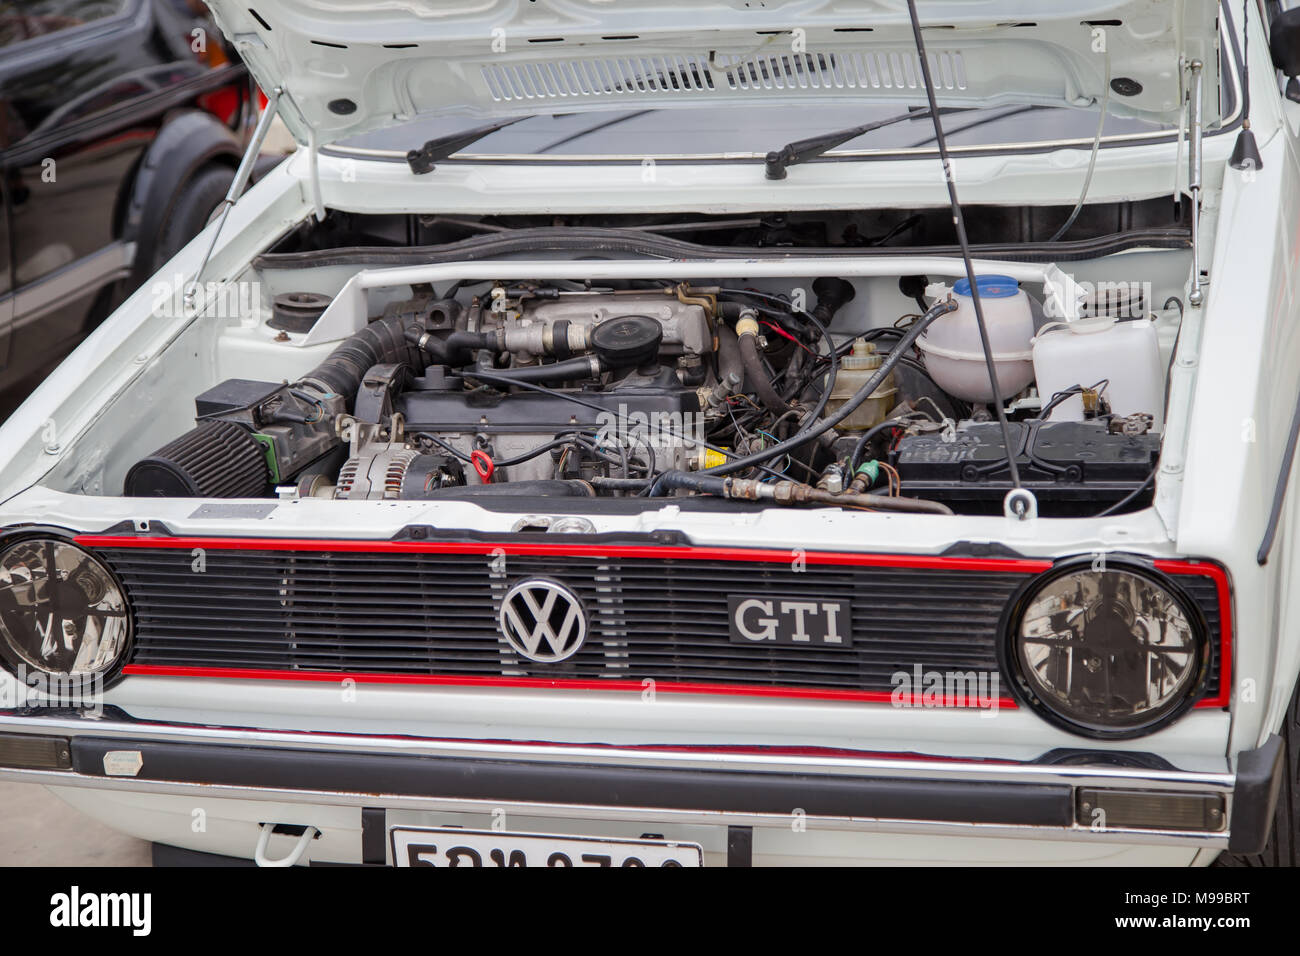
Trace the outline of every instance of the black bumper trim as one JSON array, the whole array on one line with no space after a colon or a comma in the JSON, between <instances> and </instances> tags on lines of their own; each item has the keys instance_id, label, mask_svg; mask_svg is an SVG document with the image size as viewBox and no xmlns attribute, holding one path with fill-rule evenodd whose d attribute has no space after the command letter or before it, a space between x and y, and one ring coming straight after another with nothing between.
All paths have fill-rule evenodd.
<instances>
[{"instance_id":1,"label":"black bumper trim","mask_svg":"<svg viewBox=\"0 0 1300 956\"><path fill-rule=\"evenodd\" d=\"M776 772L655 768L305 750L82 737L72 741L74 771L105 778L104 755L110 751L140 751L142 764L136 780L332 792L359 792L431 798L779 815L844 816L901 820L1033 826L1070 827L1073 823L1072 788L1065 784L1044 784L921 780Z\"/></svg>"},{"instance_id":2,"label":"black bumper trim","mask_svg":"<svg viewBox=\"0 0 1300 956\"><path fill-rule=\"evenodd\" d=\"M151 844L151 861L153 866L158 868L193 867L256 867L253 860L187 849L155 842Z\"/></svg>"},{"instance_id":3,"label":"black bumper trim","mask_svg":"<svg viewBox=\"0 0 1300 956\"><path fill-rule=\"evenodd\" d=\"M385 808L366 807L362 809L362 862L371 865L382 865L386 864L387 832Z\"/></svg>"},{"instance_id":4,"label":"black bumper trim","mask_svg":"<svg viewBox=\"0 0 1300 956\"><path fill-rule=\"evenodd\" d=\"M1238 756L1228 849L1231 854L1251 855L1263 852L1272 828L1282 781L1283 759L1283 739L1274 733L1257 749L1241 752Z\"/></svg>"},{"instance_id":5,"label":"black bumper trim","mask_svg":"<svg viewBox=\"0 0 1300 956\"><path fill-rule=\"evenodd\" d=\"M745 826L729 826L727 834L727 867L752 867L753 847L753 828Z\"/></svg>"}]
</instances>

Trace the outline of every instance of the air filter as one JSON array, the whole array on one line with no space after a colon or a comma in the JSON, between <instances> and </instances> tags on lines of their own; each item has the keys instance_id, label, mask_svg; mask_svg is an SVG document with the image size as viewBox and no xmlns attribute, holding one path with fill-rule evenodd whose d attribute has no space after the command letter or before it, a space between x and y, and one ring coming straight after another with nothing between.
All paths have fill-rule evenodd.
<instances>
[{"instance_id":1,"label":"air filter","mask_svg":"<svg viewBox=\"0 0 1300 956\"><path fill-rule=\"evenodd\" d=\"M206 421L137 463L127 472L123 495L131 497L200 497L223 498L259 497L265 494L269 476L264 448L247 429L235 423L223 421Z\"/></svg>"}]
</instances>

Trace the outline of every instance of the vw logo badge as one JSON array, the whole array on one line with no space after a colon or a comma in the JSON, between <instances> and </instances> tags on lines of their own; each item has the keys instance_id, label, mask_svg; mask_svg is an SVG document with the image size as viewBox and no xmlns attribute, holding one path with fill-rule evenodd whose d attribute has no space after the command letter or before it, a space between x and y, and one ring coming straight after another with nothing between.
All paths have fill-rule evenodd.
<instances>
[{"instance_id":1,"label":"vw logo badge","mask_svg":"<svg viewBox=\"0 0 1300 956\"><path fill-rule=\"evenodd\" d=\"M520 656L539 663L555 663L571 657L584 644L587 628L586 613L578 597L571 590L556 582L539 578L526 580L516 584L507 592L501 606L499 621L501 631L511 646Z\"/></svg>"}]
</instances>

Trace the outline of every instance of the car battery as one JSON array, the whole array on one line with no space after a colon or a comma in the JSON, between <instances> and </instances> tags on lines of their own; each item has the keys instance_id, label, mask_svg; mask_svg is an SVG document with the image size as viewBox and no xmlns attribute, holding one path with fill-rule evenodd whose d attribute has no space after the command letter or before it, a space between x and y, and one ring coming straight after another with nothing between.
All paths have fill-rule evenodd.
<instances>
[{"instance_id":1,"label":"car battery","mask_svg":"<svg viewBox=\"0 0 1300 956\"><path fill-rule=\"evenodd\" d=\"M1062 516L1096 514L1143 486L1157 464L1161 439L1155 433L1127 434L1112 431L1105 420L1075 422L1014 422L1008 427L1021 484L1037 495L1040 514ZM945 502L959 511L1000 514L1004 495L1012 488L1001 426L995 422L962 422L953 431L904 436L890 453L890 463L899 471L904 495ZM1132 501L1134 509L1149 502L1149 489Z\"/></svg>"}]
</instances>

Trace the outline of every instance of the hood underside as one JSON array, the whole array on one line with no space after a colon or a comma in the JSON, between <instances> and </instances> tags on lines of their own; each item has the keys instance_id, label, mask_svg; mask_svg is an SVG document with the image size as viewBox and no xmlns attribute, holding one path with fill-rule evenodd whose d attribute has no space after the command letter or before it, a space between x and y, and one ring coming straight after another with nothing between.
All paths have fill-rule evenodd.
<instances>
[{"instance_id":1,"label":"hood underside","mask_svg":"<svg viewBox=\"0 0 1300 956\"><path fill-rule=\"evenodd\" d=\"M600 0L451 0L208 0L214 14L263 89L284 88L283 118L299 141L323 144L427 114L458 114L488 118L615 109L769 104L894 103L901 107L924 105L925 95L906 0L732 0L664 0L626 5ZM1094 0L1047 12L1027 0L945 0L918 5L939 105L972 107L1011 103L1087 108L1100 102L1110 75L1109 112L1165 124L1179 123L1184 99L1184 62L1204 63L1204 122L1212 126L1219 118L1217 0Z\"/></svg>"}]
</instances>

